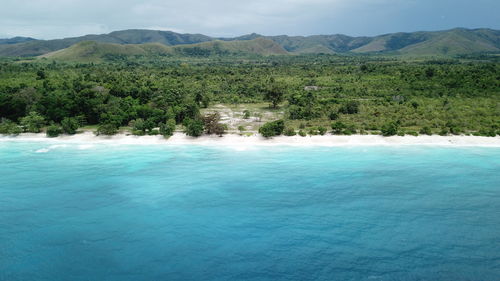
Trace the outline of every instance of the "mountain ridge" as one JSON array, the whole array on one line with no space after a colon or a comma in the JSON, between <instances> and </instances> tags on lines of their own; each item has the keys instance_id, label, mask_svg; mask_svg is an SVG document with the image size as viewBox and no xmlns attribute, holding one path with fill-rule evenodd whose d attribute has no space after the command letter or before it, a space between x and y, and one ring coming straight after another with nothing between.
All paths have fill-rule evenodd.
<instances>
[{"instance_id":1,"label":"mountain ridge","mask_svg":"<svg viewBox=\"0 0 500 281\"><path fill-rule=\"evenodd\" d=\"M295 36L282 35L272 36L265 36L255 33L229 38L222 38L212 37L201 34L183 34L170 31L135 29L116 31L106 34L93 34L70 38L47 40L39 40L31 38L19 37L8 39L0 39L0 56L9 57L20 57L39 56L67 48L80 42L91 41L123 45L157 43L167 46L173 46L199 44L209 42L237 42L250 41L259 38L267 39L276 43L289 54L322 53L332 54L339 53L375 54L418 55L442 55L446 56L490 52L496 53L500 51L500 30L484 28L471 29L461 28L455 28L449 30L388 33L376 36L361 36L355 37L341 34L325 35Z\"/></svg>"},{"instance_id":2,"label":"mountain ridge","mask_svg":"<svg viewBox=\"0 0 500 281\"><path fill-rule=\"evenodd\" d=\"M121 56L152 56L156 55L167 56L198 57L202 57L216 55L240 55L245 54L268 55L285 55L289 53L272 40L260 37L252 40L236 41L224 41L220 40L214 41L210 41L194 44L185 44L172 46L168 46L160 43L126 44L109 43L92 41L85 41L77 43L67 48L42 55L41 58L70 61L89 62L96 62L112 58L118 58Z\"/></svg>"}]
</instances>

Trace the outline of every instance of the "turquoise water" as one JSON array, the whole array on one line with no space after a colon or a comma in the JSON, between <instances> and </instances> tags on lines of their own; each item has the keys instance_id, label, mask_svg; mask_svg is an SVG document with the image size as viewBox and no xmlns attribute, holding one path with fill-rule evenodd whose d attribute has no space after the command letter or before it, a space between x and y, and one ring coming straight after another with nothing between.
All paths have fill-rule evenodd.
<instances>
[{"instance_id":1,"label":"turquoise water","mask_svg":"<svg viewBox=\"0 0 500 281\"><path fill-rule=\"evenodd\" d=\"M233 149L197 146L57 145L41 142L0 142L0 281L31 280L385 280L500 280L500 148L369 147L307 148L265 147L241 151Z\"/></svg>"}]
</instances>

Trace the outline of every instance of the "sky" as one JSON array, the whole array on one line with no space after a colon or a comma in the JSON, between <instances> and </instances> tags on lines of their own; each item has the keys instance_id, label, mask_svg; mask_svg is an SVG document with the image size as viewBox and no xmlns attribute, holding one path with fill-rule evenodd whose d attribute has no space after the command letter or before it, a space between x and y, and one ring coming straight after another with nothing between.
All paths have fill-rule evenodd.
<instances>
[{"instance_id":1,"label":"sky","mask_svg":"<svg viewBox=\"0 0 500 281\"><path fill-rule=\"evenodd\" d=\"M16 36L26 36L41 39L51 39L94 34L108 33L112 31L128 29L143 29L166 30L184 33L199 33L211 36L224 37L238 36L255 32L264 35L282 35L344 34L354 36L371 36L394 32L431 31L448 29L457 27L478 28L482 27L500 29L500 0L301 0L135 0L0 0L0 38L8 38Z\"/></svg>"}]
</instances>

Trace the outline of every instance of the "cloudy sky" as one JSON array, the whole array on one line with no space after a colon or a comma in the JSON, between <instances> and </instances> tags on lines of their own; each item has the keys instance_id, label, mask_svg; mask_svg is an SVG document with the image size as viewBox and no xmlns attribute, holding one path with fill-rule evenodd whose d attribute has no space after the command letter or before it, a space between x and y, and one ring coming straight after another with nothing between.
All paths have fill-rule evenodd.
<instances>
[{"instance_id":1,"label":"cloudy sky","mask_svg":"<svg viewBox=\"0 0 500 281\"><path fill-rule=\"evenodd\" d=\"M106 33L116 30L139 28L165 30L187 33L200 33L213 36L236 36L254 32L266 35L286 34L291 35L333 34L339 33L356 36L363 35L373 35L401 31L438 30L460 27L474 28L481 27L500 29L500 0L252 0L86 0L0 0L0 38L19 36L28 36L43 39Z\"/></svg>"}]
</instances>

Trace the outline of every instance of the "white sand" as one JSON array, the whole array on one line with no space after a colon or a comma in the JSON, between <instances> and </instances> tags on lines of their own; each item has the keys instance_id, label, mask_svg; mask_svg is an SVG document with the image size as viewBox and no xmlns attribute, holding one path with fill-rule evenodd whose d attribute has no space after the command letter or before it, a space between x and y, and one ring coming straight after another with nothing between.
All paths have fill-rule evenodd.
<instances>
[{"instance_id":1,"label":"white sand","mask_svg":"<svg viewBox=\"0 0 500 281\"><path fill-rule=\"evenodd\" d=\"M18 136L0 136L0 142L11 141L40 141L49 142L57 144L65 143L90 144L105 143L112 144L130 144L145 145L154 144L177 145L193 144L196 145L209 145L243 147L260 146L362 146L413 145L436 146L464 146L487 147L500 147L500 136L494 137L462 136L420 136L416 137L412 136L398 136L386 137L375 135L363 135L341 136L333 135L300 137L296 136L291 137L281 136L267 139L257 135L251 136L242 136L234 134L227 134L222 137L214 136L204 136L197 138L189 137L181 133L177 133L168 139L166 139L161 136L137 136L121 134L113 136L96 136L90 132L86 132L70 136L62 136L55 138L47 138L45 134L22 134Z\"/></svg>"}]
</instances>

